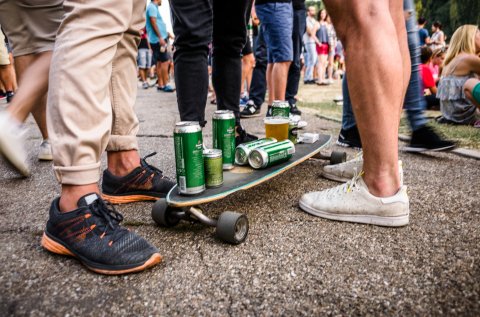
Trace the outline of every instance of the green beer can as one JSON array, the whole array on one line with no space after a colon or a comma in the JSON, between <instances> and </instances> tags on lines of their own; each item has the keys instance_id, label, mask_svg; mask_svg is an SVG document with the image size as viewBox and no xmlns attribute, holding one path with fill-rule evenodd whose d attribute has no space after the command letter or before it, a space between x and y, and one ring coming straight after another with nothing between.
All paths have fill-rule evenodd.
<instances>
[{"instance_id":1,"label":"green beer can","mask_svg":"<svg viewBox=\"0 0 480 317\"><path fill-rule=\"evenodd\" d=\"M298 122L289 121L289 140L293 142L291 143L297 144L298 142L298 130L299 130L298 126Z\"/></svg>"},{"instance_id":2,"label":"green beer can","mask_svg":"<svg viewBox=\"0 0 480 317\"><path fill-rule=\"evenodd\" d=\"M180 194L191 195L200 193L205 190L204 161L203 154L203 143L202 130L198 122L177 122L174 131L174 137L175 157L177 182Z\"/></svg>"},{"instance_id":3,"label":"green beer can","mask_svg":"<svg viewBox=\"0 0 480 317\"><path fill-rule=\"evenodd\" d=\"M286 101L275 100L272 104L272 116L275 117L289 118L290 110L290 106L288 102Z\"/></svg>"},{"instance_id":4,"label":"green beer can","mask_svg":"<svg viewBox=\"0 0 480 317\"><path fill-rule=\"evenodd\" d=\"M248 163L248 157L252 150L256 148L261 146L265 146L276 142L278 141L274 138L265 138L257 140L256 140L241 144L236 147L235 154L235 163L238 165L247 165Z\"/></svg>"},{"instance_id":5,"label":"green beer can","mask_svg":"<svg viewBox=\"0 0 480 317\"><path fill-rule=\"evenodd\" d=\"M212 120L213 132L213 148L222 150L223 162L223 169L226 170L232 169L234 166L235 154L235 116L233 111L225 110L218 110L214 112Z\"/></svg>"},{"instance_id":6,"label":"green beer can","mask_svg":"<svg viewBox=\"0 0 480 317\"><path fill-rule=\"evenodd\" d=\"M283 141L268 145L257 148L251 151L248 159L250 166L256 169L260 169L264 168L280 163L287 161L292 157L295 152L295 145L289 140L285 140Z\"/></svg>"},{"instance_id":7,"label":"green beer can","mask_svg":"<svg viewBox=\"0 0 480 317\"><path fill-rule=\"evenodd\" d=\"M223 184L223 180L222 151L217 149L207 149L203 151L205 171L206 187L209 188L219 187Z\"/></svg>"}]
</instances>

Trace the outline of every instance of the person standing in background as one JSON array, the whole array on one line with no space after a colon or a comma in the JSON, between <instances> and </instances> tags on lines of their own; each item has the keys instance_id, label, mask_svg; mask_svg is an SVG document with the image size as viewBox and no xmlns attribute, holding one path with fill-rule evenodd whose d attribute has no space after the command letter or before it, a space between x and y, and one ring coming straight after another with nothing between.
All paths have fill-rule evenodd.
<instances>
[{"instance_id":1,"label":"person standing in background","mask_svg":"<svg viewBox=\"0 0 480 317\"><path fill-rule=\"evenodd\" d=\"M151 66L151 62L152 58L150 42L149 44L147 35L145 27L140 31L141 37L140 42L138 47L138 51L137 66L138 64L140 78L142 82L142 88L147 89L150 87L147 81L148 71Z\"/></svg>"},{"instance_id":2,"label":"person standing in background","mask_svg":"<svg viewBox=\"0 0 480 317\"><path fill-rule=\"evenodd\" d=\"M319 26L318 22L315 18L315 6L310 6L307 11L306 24L306 31L303 36L303 41L305 49L305 63L304 84L314 84L314 69L317 62L318 56L316 49L316 43L319 41L316 37L316 33Z\"/></svg>"},{"instance_id":3,"label":"person standing in background","mask_svg":"<svg viewBox=\"0 0 480 317\"><path fill-rule=\"evenodd\" d=\"M432 33L430 43L430 49L433 51L439 48L441 48L445 46L445 36L443 31L442 30L442 24L438 21L437 21L433 23L432 28L431 27Z\"/></svg>"},{"instance_id":4,"label":"person standing in background","mask_svg":"<svg viewBox=\"0 0 480 317\"><path fill-rule=\"evenodd\" d=\"M298 91L300 79L301 67L300 55L301 55L303 45L302 40L306 27L306 21L305 17L306 13L305 4L305 0L292 0L293 16L292 40L293 48L293 59L289 69L287 82L285 99L289 102L290 108L290 114L300 116L301 112L296 105L297 102L296 97Z\"/></svg>"},{"instance_id":5,"label":"person standing in background","mask_svg":"<svg viewBox=\"0 0 480 317\"><path fill-rule=\"evenodd\" d=\"M0 29L0 89L1 87L0 95L0 99L6 99L8 104L13 98L15 89L15 73L10 60L10 55L8 51L7 45L8 41L3 33Z\"/></svg>"},{"instance_id":6,"label":"person standing in background","mask_svg":"<svg viewBox=\"0 0 480 317\"><path fill-rule=\"evenodd\" d=\"M221 0L170 0L172 15L173 30L175 35L174 52L175 81L177 92L177 100L181 121L197 121L203 128L206 124L205 115L205 110L208 91L208 60L209 44L213 42L212 65L212 81L216 96L217 109L234 111L236 119L236 145L257 139L257 137L247 133L240 123L240 109L239 105L241 84L241 53L247 40L246 16L252 0L225 1Z\"/></svg>"},{"instance_id":7,"label":"person standing in background","mask_svg":"<svg viewBox=\"0 0 480 317\"><path fill-rule=\"evenodd\" d=\"M274 100L285 100L288 75L294 52L293 47L292 35L293 29L293 9L291 0L256 0L255 5L256 12L263 26L264 38L266 43L268 64L267 69L267 83L269 95L268 105L272 104ZM267 116L271 116L271 106L267 111Z\"/></svg>"},{"instance_id":8,"label":"person standing in background","mask_svg":"<svg viewBox=\"0 0 480 317\"><path fill-rule=\"evenodd\" d=\"M328 44L329 48L327 64L327 83L331 84L334 82L333 79L333 72L334 60L337 44L337 36L333 25L329 16L327 17L328 27Z\"/></svg>"},{"instance_id":9,"label":"person standing in background","mask_svg":"<svg viewBox=\"0 0 480 317\"><path fill-rule=\"evenodd\" d=\"M152 0L148 5L146 11L146 28L150 44L153 54L152 63L156 64L157 78L158 79L157 86L157 91L170 92L174 92L174 89L169 84L169 73L168 69L169 65L169 58L167 50L167 42L169 36L167 32L166 26L160 14L158 6L160 6L162 0Z\"/></svg>"},{"instance_id":10,"label":"person standing in background","mask_svg":"<svg viewBox=\"0 0 480 317\"><path fill-rule=\"evenodd\" d=\"M417 22L418 24L419 41L419 45L422 46L430 44L430 38L429 33L427 29L425 29L426 19L422 17L420 17Z\"/></svg>"},{"instance_id":11,"label":"person standing in background","mask_svg":"<svg viewBox=\"0 0 480 317\"><path fill-rule=\"evenodd\" d=\"M316 44L316 48L318 56L317 69L317 77L318 79L316 83L319 85L325 85L329 84L326 79L326 71L328 59L329 50L328 27L327 19L328 15L326 9L321 9L318 14L318 21L319 25L316 34L317 41Z\"/></svg>"},{"instance_id":12,"label":"person standing in background","mask_svg":"<svg viewBox=\"0 0 480 317\"><path fill-rule=\"evenodd\" d=\"M24 144L25 129L23 124L31 112L42 135L42 141L39 148L38 159L52 161L52 150L47 129L46 110L46 104L48 84L48 74L57 31L64 14L63 0L26 0L22 1L2 0L0 4L0 20L4 31L11 44L15 61L15 70L19 86L6 112L0 113L0 153L19 172L24 176L30 175L30 166L28 162L28 154Z\"/></svg>"}]
</instances>

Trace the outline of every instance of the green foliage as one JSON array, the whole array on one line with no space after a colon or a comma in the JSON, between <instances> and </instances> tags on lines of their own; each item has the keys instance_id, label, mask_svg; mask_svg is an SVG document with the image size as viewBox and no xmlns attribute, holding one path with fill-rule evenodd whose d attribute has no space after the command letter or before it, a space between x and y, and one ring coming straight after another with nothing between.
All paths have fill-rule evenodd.
<instances>
[{"instance_id":1,"label":"green foliage","mask_svg":"<svg viewBox=\"0 0 480 317\"><path fill-rule=\"evenodd\" d=\"M471 24L480 25L480 0L415 0L417 15L427 18L427 29L430 29L433 22L440 21L443 25L443 29L448 39L459 26L466 24Z\"/></svg>"},{"instance_id":2,"label":"green foliage","mask_svg":"<svg viewBox=\"0 0 480 317\"><path fill-rule=\"evenodd\" d=\"M307 0L305 1L305 5L308 9L309 6L313 6L315 7L317 12L321 9L325 8L324 7L323 1L319 0Z\"/></svg>"}]
</instances>

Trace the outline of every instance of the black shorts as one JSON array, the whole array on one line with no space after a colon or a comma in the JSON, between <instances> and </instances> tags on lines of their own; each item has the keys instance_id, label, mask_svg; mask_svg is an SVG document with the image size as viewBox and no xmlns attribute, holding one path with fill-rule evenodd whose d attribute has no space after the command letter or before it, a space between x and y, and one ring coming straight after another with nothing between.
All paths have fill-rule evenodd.
<instances>
[{"instance_id":1,"label":"black shorts","mask_svg":"<svg viewBox=\"0 0 480 317\"><path fill-rule=\"evenodd\" d=\"M251 37L247 36L247 40L245 45L242 51L242 56L248 55L253 53L252 47L251 43L250 38Z\"/></svg>"},{"instance_id":2,"label":"black shorts","mask_svg":"<svg viewBox=\"0 0 480 317\"><path fill-rule=\"evenodd\" d=\"M160 43L154 43L156 44L151 43L152 53L153 51L152 58L152 65L154 65L159 62L161 63L166 62L169 60L169 56L167 51L166 48L164 52L161 52L160 50L161 48Z\"/></svg>"}]
</instances>

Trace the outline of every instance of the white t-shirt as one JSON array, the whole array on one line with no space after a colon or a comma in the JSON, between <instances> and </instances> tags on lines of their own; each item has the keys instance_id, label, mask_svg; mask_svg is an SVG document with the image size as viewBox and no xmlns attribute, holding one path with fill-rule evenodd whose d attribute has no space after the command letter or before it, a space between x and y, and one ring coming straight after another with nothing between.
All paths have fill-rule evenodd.
<instances>
[{"instance_id":1,"label":"white t-shirt","mask_svg":"<svg viewBox=\"0 0 480 317\"><path fill-rule=\"evenodd\" d=\"M312 17L307 17L306 20L306 24L307 28L314 28L317 24L318 22ZM309 36L307 32L305 32L303 36L303 40L304 44L315 43L315 41L313 37Z\"/></svg>"}]
</instances>

